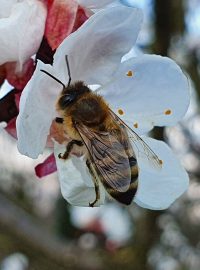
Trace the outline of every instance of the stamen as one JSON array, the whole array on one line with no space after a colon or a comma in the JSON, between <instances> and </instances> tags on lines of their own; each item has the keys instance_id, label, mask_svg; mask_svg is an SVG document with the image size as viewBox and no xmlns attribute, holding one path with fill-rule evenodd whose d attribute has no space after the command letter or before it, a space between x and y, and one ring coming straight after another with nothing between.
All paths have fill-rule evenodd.
<instances>
[{"instance_id":1,"label":"stamen","mask_svg":"<svg viewBox=\"0 0 200 270\"><path fill-rule=\"evenodd\" d=\"M138 123L136 121L136 124L135 122L133 126L136 128L138 128Z\"/></svg>"},{"instance_id":2,"label":"stamen","mask_svg":"<svg viewBox=\"0 0 200 270\"><path fill-rule=\"evenodd\" d=\"M159 160L159 164L162 165L163 165L163 160Z\"/></svg>"},{"instance_id":3,"label":"stamen","mask_svg":"<svg viewBox=\"0 0 200 270\"><path fill-rule=\"evenodd\" d=\"M124 113L125 112L121 109L118 109L118 114L123 115Z\"/></svg>"},{"instance_id":4,"label":"stamen","mask_svg":"<svg viewBox=\"0 0 200 270\"><path fill-rule=\"evenodd\" d=\"M126 74L128 77L132 77L133 75L133 71L129 70Z\"/></svg>"},{"instance_id":5,"label":"stamen","mask_svg":"<svg viewBox=\"0 0 200 270\"><path fill-rule=\"evenodd\" d=\"M171 113L173 112L169 109L165 110L164 114L167 115L173 114Z\"/></svg>"}]
</instances>

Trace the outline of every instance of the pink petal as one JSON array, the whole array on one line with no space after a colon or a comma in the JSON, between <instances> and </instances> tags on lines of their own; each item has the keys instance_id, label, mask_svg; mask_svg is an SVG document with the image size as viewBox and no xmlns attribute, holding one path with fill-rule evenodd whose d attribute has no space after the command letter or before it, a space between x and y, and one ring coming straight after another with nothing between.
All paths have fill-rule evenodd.
<instances>
[{"instance_id":1,"label":"pink petal","mask_svg":"<svg viewBox=\"0 0 200 270\"><path fill-rule=\"evenodd\" d=\"M10 135L16 139L17 139L16 126L16 117L12 119L8 122L8 123L5 129Z\"/></svg>"},{"instance_id":2,"label":"pink petal","mask_svg":"<svg viewBox=\"0 0 200 270\"><path fill-rule=\"evenodd\" d=\"M21 92L17 92L15 95L15 103L18 110L19 112L19 106L21 94Z\"/></svg>"},{"instance_id":3,"label":"pink petal","mask_svg":"<svg viewBox=\"0 0 200 270\"><path fill-rule=\"evenodd\" d=\"M30 59L24 63L21 71L17 71L17 63L15 62L10 62L5 64L6 72L6 78L10 84L16 88L16 89L21 90L25 87L27 83L30 79L35 69L35 65L33 59Z\"/></svg>"},{"instance_id":4,"label":"pink petal","mask_svg":"<svg viewBox=\"0 0 200 270\"><path fill-rule=\"evenodd\" d=\"M55 0L43 0L48 3L47 4L48 9L49 9L54 1Z\"/></svg>"},{"instance_id":5,"label":"pink petal","mask_svg":"<svg viewBox=\"0 0 200 270\"><path fill-rule=\"evenodd\" d=\"M48 157L47 158L43 163L38 164L35 168L35 172L38 177L41 178L50 174L55 173L53 172L57 171L57 168L55 160L54 154L52 154Z\"/></svg>"},{"instance_id":6,"label":"pink petal","mask_svg":"<svg viewBox=\"0 0 200 270\"><path fill-rule=\"evenodd\" d=\"M88 18L89 17L87 13L86 15L86 11L80 6L79 5L77 12L76 17L73 28L72 32L76 31Z\"/></svg>"},{"instance_id":7,"label":"pink petal","mask_svg":"<svg viewBox=\"0 0 200 270\"><path fill-rule=\"evenodd\" d=\"M53 48L49 45L49 42L52 40L44 36L39 49L36 55L36 59L40 59L43 63L50 64L54 63L53 62L53 56L55 52L55 49L51 49ZM76 16L73 27L72 32L76 31L88 18L89 17L88 12L86 14L86 12L83 8L79 6L77 11ZM48 10L49 10L53 2L53 0L50 1L52 2L48 1ZM62 41L63 40L63 36L61 40L58 43ZM69 33L66 33L65 37ZM49 34L47 33L47 35L51 35ZM57 49L57 46L56 47Z\"/></svg>"},{"instance_id":8,"label":"pink petal","mask_svg":"<svg viewBox=\"0 0 200 270\"><path fill-rule=\"evenodd\" d=\"M53 50L57 48L64 39L66 37L71 33L76 19L76 17L78 6L77 2L73 0L54 0L52 4L53 5L50 5L47 18L45 31L45 35L49 44Z\"/></svg>"}]
</instances>

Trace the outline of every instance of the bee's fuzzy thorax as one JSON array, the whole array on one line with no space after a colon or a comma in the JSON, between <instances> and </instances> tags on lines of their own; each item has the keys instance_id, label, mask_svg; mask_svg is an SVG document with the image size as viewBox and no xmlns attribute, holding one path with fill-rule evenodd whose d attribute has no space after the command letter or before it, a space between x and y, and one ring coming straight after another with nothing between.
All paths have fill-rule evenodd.
<instances>
[{"instance_id":1,"label":"bee's fuzzy thorax","mask_svg":"<svg viewBox=\"0 0 200 270\"><path fill-rule=\"evenodd\" d=\"M96 126L103 122L107 117L109 113L109 107L102 97L98 95L94 92L89 89L82 81L79 81L66 88L64 88L59 97L56 104L56 108L59 113L61 117L67 117L71 116L74 122L80 122L86 125L92 127Z\"/></svg>"},{"instance_id":2,"label":"bee's fuzzy thorax","mask_svg":"<svg viewBox=\"0 0 200 270\"><path fill-rule=\"evenodd\" d=\"M102 130L108 129L112 129L114 124L110 117L109 109L110 111L109 105L104 101L103 97L90 90L83 82L79 81L64 89L61 93L56 104L56 107L59 114L64 120L64 124L66 128L66 132L73 137L79 137L74 126L74 122L82 124L87 126L95 130ZM72 100L74 96L74 101L69 102L71 97Z\"/></svg>"},{"instance_id":3,"label":"bee's fuzzy thorax","mask_svg":"<svg viewBox=\"0 0 200 270\"><path fill-rule=\"evenodd\" d=\"M84 95L77 101L76 105L72 108L71 113L71 115L74 121L80 123L89 127L93 129L100 129L104 130L105 122L108 117L109 113L109 108L108 106L103 99L103 98L91 92Z\"/></svg>"}]
</instances>

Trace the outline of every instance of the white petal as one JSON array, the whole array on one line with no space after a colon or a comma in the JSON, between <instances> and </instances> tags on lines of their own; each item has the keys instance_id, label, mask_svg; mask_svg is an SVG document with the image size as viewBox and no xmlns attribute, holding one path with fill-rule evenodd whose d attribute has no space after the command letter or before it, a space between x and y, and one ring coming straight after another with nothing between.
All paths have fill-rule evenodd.
<instances>
[{"instance_id":1,"label":"white petal","mask_svg":"<svg viewBox=\"0 0 200 270\"><path fill-rule=\"evenodd\" d=\"M17 0L1 0L1 4L0 15L0 19L3 18L9 17L13 6L15 4L19 1Z\"/></svg>"},{"instance_id":2,"label":"white petal","mask_svg":"<svg viewBox=\"0 0 200 270\"><path fill-rule=\"evenodd\" d=\"M185 114L189 105L189 100L190 98L187 78L176 64L175 62L168 58L154 55L144 55L130 59L122 63L116 73L112 78L112 82L99 90L98 93L104 96L106 100L110 105L113 111L117 113L133 130L135 123L137 133L141 134L150 130L154 126L175 125ZM127 76L128 71L132 71L132 77ZM123 115L118 114L119 109L123 111Z\"/></svg>"},{"instance_id":3,"label":"white petal","mask_svg":"<svg viewBox=\"0 0 200 270\"><path fill-rule=\"evenodd\" d=\"M20 66L30 57L35 54L39 47L41 42L44 31L46 16L46 9L44 5L41 1L37 0L28 0L22 1L13 4L12 9L8 17L2 18L0 20L0 52L1 50L0 59L0 64L7 62L14 61L18 61L20 64ZM10 6L5 7L7 13L8 13Z\"/></svg>"},{"instance_id":4,"label":"white petal","mask_svg":"<svg viewBox=\"0 0 200 270\"><path fill-rule=\"evenodd\" d=\"M163 142L143 137L145 141L158 156L163 162L162 169L158 170L153 169L150 165L145 162L144 157L141 156L137 157L140 170L139 173L139 185L134 201L140 206L145 208L157 210L161 210L167 208L181 195L185 192L188 187L189 181L188 175L168 146Z\"/></svg>"},{"instance_id":5,"label":"white petal","mask_svg":"<svg viewBox=\"0 0 200 270\"><path fill-rule=\"evenodd\" d=\"M6 128L7 124L6 122L0 122L0 132Z\"/></svg>"},{"instance_id":6,"label":"white petal","mask_svg":"<svg viewBox=\"0 0 200 270\"><path fill-rule=\"evenodd\" d=\"M66 149L65 147L55 143L55 152L56 162L58 170L58 174L61 188L61 192L64 198L71 204L75 206L84 206L88 207L90 203L94 201L96 197L94 185L85 162L80 158L73 156L69 159L65 161L59 159L58 156L59 153L64 153ZM104 189L100 183L100 200L94 205L97 206L104 204L105 197L105 193Z\"/></svg>"},{"instance_id":7,"label":"white petal","mask_svg":"<svg viewBox=\"0 0 200 270\"><path fill-rule=\"evenodd\" d=\"M135 3L131 0L119 0L120 3L127 6L133 6L131 7L135 6Z\"/></svg>"},{"instance_id":8,"label":"white petal","mask_svg":"<svg viewBox=\"0 0 200 270\"><path fill-rule=\"evenodd\" d=\"M76 31L66 38L56 51L54 58L54 66L56 70L65 70L65 78L67 75L67 69L64 56L68 55L71 74L73 81L82 80L89 84L103 84L109 81L120 62L123 55L129 51L135 42L140 28L142 17L142 12L138 9L121 6L122 7L108 8L100 11L92 16Z\"/></svg>"},{"instance_id":9,"label":"white petal","mask_svg":"<svg viewBox=\"0 0 200 270\"><path fill-rule=\"evenodd\" d=\"M82 6L84 6L88 8L93 9L101 8L115 1L113 0L77 0L78 3Z\"/></svg>"},{"instance_id":10,"label":"white petal","mask_svg":"<svg viewBox=\"0 0 200 270\"><path fill-rule=\"evenodd\" d=\"M47 71L58 78L59 76L53 72L53 69L51 65L46 65L39 61L38 62L37 67L31 79L26 86L22 93L20 101L20 112L17 119L17 125L18 147L19 151L23 154L33 158L37 158L39 154L41 154L46 144L47 137L49 133L50 125L56 114L55 109L55 105L58 95L62 89L62 85L58 83L45 74L40 71L41 68Z\"/></svg>"}]
</instances>

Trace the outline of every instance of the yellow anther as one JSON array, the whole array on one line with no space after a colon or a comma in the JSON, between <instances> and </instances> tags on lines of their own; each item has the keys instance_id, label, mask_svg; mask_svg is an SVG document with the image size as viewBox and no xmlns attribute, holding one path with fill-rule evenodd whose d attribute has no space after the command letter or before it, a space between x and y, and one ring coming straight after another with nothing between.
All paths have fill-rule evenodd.
<instances>
[{"instance_id":1,"label":"yellow anther","mask_svg":"<svg viewBox=\"0 0 200 270\"><path fill-rule=\"evenodd\" d=\"M163 165L163 160L159 160L159 164L162 165Z\"/></svg>"},{"instance_id":2,"label":"yellow anther","mask_svg":"<svg viewBox=\"0 0 200 270\"><path fill-rule=\"evenodd\" d=\"M125 112L121 109L118 109L118 114L123 115L124 113Z\"/></svg>"},{"instance_id":3,"label":"yellow anther","mask_svg":"<svg viewBox=\"0 0 200 270\"><path fill-rule=\"evenodd\" d=\"M171 113L173 112L169 109L165 111L164 114L167 115L173 114Z\"/></svg>"},{"instance_id":4,"label":"yellow anther","mask_svg":"<svg viewBox=\"0 0 200 270\"><path fill-rule=\"evenodd\" d=\"M135 122L133 126L136 128L138 128L138 123L136 121L136 124Z\"/></svg>"},{"instance_id":5,"label":"yellow anther","mask_svg":"<svg viewBox=\"0 0 200 270\"><path fill-rule=\"evenodd\" d=\"M130 70L125 74L129 77L132 77L133 76L133 72Z\"/></svg>"}]
</instances>

